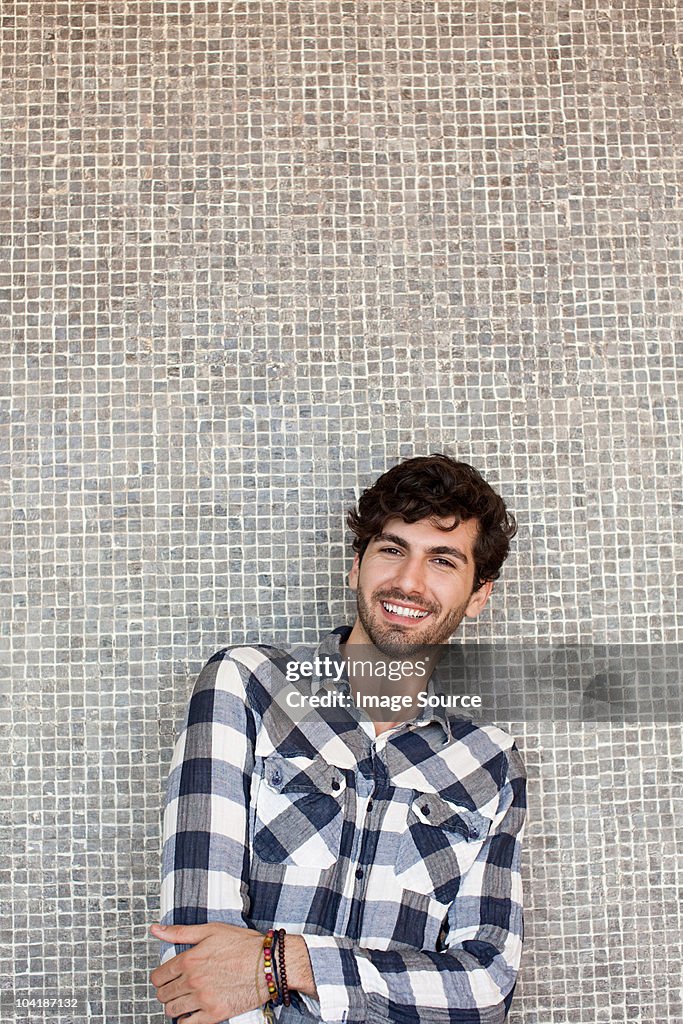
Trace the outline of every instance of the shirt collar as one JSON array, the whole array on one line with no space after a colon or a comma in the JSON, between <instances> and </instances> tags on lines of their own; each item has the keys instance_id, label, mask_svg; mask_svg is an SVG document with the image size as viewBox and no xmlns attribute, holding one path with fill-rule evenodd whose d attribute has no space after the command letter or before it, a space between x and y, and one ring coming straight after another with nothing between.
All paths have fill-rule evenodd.
<instances>
[{"instance_id":1,"label":"shirt collar","mask_svg":"<svg viewBox=\"0 0 683 1024\"><path fill-rule=\"evenodd\" d=\"M330 632L324 635L315 649L314 655L321 659L327 656L336 663L343 664L343 659L340 649L340 645L346 642L352 631L352 626L338 626ZM409 720L412 724L422 726L433 722L437 722L449 738L453 739L451 720L447 709L442 702L433 707L429 705L425 706L414 718ZM340 681L336 683L333 678L326 678L314 675L311 680L311 692L316 693L324 687L336 687L340 689L349 689L348 677L344 668ZM428 681L426 691L430 695L437 694L436 683L438 679L438 665Z\"/></svg>"}]
</instances>

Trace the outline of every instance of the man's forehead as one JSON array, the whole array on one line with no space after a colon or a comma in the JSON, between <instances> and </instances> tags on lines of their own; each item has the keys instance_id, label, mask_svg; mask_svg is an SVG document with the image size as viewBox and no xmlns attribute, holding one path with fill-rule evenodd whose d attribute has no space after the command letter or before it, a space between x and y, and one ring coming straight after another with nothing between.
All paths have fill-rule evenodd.
<instances>
[{"instance_id":1,"label":"man's forehead","mask_svg":"<svg viewBox=\"0 0 683 1024\"><path fill-rule=\"evenodd\" d=\"M399 516L394 516L386 521L382 527L382 532L387 529L395 532L396 528L416 532L436 531L439 535L448 532L452 532L462 526L461 533L475 535L478 527L478 520L473 517L462 519L455 514L444 516L429 516L424 519L418 519L414 522L407 522Z\"/></svg>"}]
</instances>

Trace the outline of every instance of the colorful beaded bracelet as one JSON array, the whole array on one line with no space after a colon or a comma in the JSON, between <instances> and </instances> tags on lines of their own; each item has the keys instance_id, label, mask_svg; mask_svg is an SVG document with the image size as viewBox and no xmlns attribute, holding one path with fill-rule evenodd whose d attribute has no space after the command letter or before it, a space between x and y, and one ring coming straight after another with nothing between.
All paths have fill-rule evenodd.
<instances>
[{"instance_id":1,"label":"colorful beaded bracelet","mask_svg":"<svg viewBox=\"0 0 683 1024\"><path fill-rule=\"evenodd\" d=\"M269 1000L265 1004L261 1004L261 1008L263 1013L263 1018L264 1024L274 1024L275 1019L273 1011ZM261 957L259 953L256 964L255 985L257 994L259 993L260 987L259 983L260 963Z\"/></svg>"},{"instance_id":2,"label":"colorful beaded bracelet","mask_svg":"<svg viewBox=\"0 0 683 1024\"><path fill-rule=\"evenodd\" d=\"M269 1002L280 997L274 977L272 955L273 951L274 930L270 928L263 939L264 973L270 998Z\"/></svg>"}]
</instances>

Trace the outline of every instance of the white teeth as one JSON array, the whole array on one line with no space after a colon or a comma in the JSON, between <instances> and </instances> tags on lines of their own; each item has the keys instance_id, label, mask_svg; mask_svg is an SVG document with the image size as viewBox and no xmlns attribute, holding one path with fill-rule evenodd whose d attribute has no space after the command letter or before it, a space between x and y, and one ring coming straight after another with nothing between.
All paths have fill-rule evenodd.
<instances>
[{"instance_id":1,"label":"white teeth","mask_svg":"<svg viewBox=\"0 0 683 1024\"><path fill-rule=\"evenodd\" d=\"M419 611L393 605L386 602L382 602L384 608L390 612L404 617L417 618L423 618L430 613L423 611Z\"/></svg>"}]
</instances>

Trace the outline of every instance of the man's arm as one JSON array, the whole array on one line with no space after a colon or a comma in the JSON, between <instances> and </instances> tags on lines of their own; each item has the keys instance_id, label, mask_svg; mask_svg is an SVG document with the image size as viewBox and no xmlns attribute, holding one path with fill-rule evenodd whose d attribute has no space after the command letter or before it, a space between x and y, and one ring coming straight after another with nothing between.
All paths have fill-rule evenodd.
<instances>
[{"instance_id":1,"label":"man's arm","mask_svg":"<svg viewBox=\"0 0 683 1024\"><path fill-rule=\"evenodd\" d=\"M249 872L248 819L256 727L239 668L225 650L212 656L199 674L189 704L184 725L175 747L167 787L163 824L161 925L199 925L219 921L245 928L249 908L248 887ZM190 948L189 944L162 942L162 963ZM253 1016L247 1013L241 1019L246 1024ZM254 1010L254 1022L262 1017Z\"/></svg>"},{"instance_id":2,"label":"man's arm","mask_svg":"<svg viewBox=\"0 0 683 1024\"><path fill-rule=\"evenodd\" d=\"M305 994L315 982L319 999L304 998L308 1006L328 1024L389 1021L428 1024L500 1024L507 1016L519 967L523 930L520 860L526 801L525 773L521 758L515 746L508 752L508 771L491 831L476 861L463 877L457 896L449 910L444 952L371 949L360 947L348 939L305 934L288 940L295 958L288 968L289 983Z\"/></svg>"}]
</instances>

